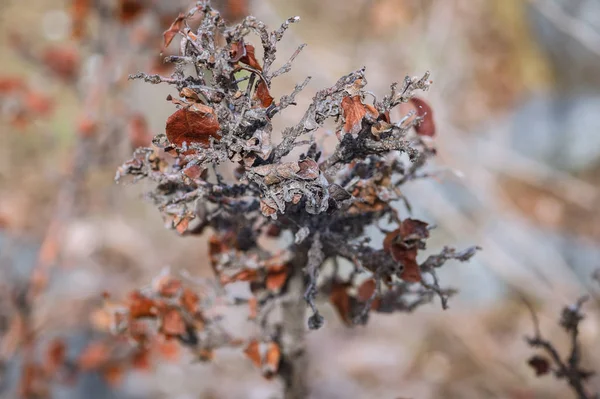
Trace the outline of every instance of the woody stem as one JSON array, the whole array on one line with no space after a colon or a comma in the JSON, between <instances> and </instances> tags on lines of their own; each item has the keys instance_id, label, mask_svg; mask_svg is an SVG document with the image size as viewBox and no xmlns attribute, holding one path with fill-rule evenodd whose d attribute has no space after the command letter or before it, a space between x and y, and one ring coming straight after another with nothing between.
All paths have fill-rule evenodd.
<instances>
[{"instance_id":1,"label":"woody stem","mask_svg":"<svg viewBox=\"0 0 600 399\"><path fill-rule=\"evenodd\" d=\"M307 249L299 248L292 262L292 270L287 285L287 294L282 304L282 316L283 322L280 340L282 348L282 354L280 368L280 373L285 385L285 399L299 399L308 397L307 375L308 361L305 345L305 319L306 303L304 299L305 284L303 270L307 262Z\"/></svg>"}]
</instances>

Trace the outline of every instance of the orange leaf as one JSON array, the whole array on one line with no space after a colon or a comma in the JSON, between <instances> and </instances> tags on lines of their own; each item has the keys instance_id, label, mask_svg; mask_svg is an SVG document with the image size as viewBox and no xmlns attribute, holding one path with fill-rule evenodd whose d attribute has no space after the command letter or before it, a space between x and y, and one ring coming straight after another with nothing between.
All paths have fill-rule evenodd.
<instances>
[{"instance_id":1,"label":"orange leaf","mask_svg":"<svg viewBox=\"0 0 600 399\"><path fill-rule=\"evenodd\" d=\"M218 141L220 137L218 133L220 126L213 109L207 106L200 104L196 104L188 108L183 108L178 110L167 119L166 126L166 134L169 141L177 146L182 147L185 141L188 145L194 143L198 144L205 148L209 147L211 136Z\"/></svg>"},{"instance_id":2,"label":"orange leaf","mask_svg":"<svg viewBox=\"0 0 600 399\"><path fill-rule=\"evenodd\" d=\"M266 352L263 370L263 375L267 378L271 378L278 372L281 355L281 352L278 344L274 342L269 342Z\"/></svg>"},{"instance_id":3,"label":"orange leaf","mask_svg":"<svg viewBox=\"0 0 600 399\"><path fill-rule=\"evenodd\" d=\"M269 89L265 82L262 79L257 85L255 90L254 97L260 101L262 107L265 108L269 107L273 102L273 98L270 94Z\"/></svg>"},{"instance_id":4,"label":"orange leaf","mask_svg":"<svg viewBox=\"0 0 600 399\"><path fill-rule=\"evenodd\" d=\"M288 271L286 265L282 265L279 267L274 267L270 268L267 274L266 280L265 284L268 291L279 291L285 284L287 280L288 276Z\"/></svg>"},{"instance_id":5,"label":"orange leaf","mask_svg":"<svg viewBox=\"0 0 600 399\"><path fill-rule=\"evenodd\" d=\"M366 114L368 113L377 119L378 113L372 106L368 106L362 103L360 95L356 95L352 97L347 96L343 98L341 104L342 112L345 122L341 133L348 134L356 134L360 132L362 128L362 121Z\"/></svg>"},{"instance_id":6,"label":"orange leaf","mask_svg":"<svg viewBox=\"0 0 600 399\"><path fill-rule=\"evenodd\" d=\"M163 33L164 41L164 48L168 47L176 35L180 31L183 26L183 23L185 19L185 15L181 12L178 16L168 29Z\"/></svg>"},{"instance_id":7,"label":"orange leaf","mask_svg":"<svg viewBox=\"0 0 600 399\"><path fill-rule=\"evenodd\" d=\"M132 319L136 319L146 317L155 317L157 313L155 301L143 295L139 291L135 291L130 294L129 299L129 313Z\"/></svg>"},{"instance_id":8,"label":"orange leaf","mask_svg":"<svg viewBox=\"0 0 600 399\"><path fill-rule=\"evenodd\" d=\"M249 358L256 367L260 368L262 364L261 353L260 355L259 347L260 343L256 340L251 340L248 344L244 350L244 354Z\"/></svg>"},{"instance_id":9,"label":"orange leaf","mask_svg":"<svg viewBox=\"0 0 600 399\"><path fill-rule=\"evenodd\" d=\"M415 128L417 134L431 137L435 135L435 123L433 117L433 113L432 109L428 104L428 103L421 99L416 97L414 97L410 100L416 109L416 113L418 117L422 117L423 119Z\"/></svg>"},{"instance_id":10,"label":"orange leaf","mask_svg":"<svg viewBox=\"0 0 600 399\"><path fill-rule=\"evenodd\" d=\"M199 310L199 296L189 288L185 288L180 298L181 306L187 311L194 316Z\"/></svg>"},{"instance_id":11,"label":"orange leaf","mask_svg":"<svg viewBox=\"0 0 600 399\"><path fill-rule=\"evenodd\" d=\"M186 330L186 326L185 322L178 309L174 308L169 308L162 314L160 332L167 337L171 337L178 336L185 334Z\"/></svg>"}]
</instances>

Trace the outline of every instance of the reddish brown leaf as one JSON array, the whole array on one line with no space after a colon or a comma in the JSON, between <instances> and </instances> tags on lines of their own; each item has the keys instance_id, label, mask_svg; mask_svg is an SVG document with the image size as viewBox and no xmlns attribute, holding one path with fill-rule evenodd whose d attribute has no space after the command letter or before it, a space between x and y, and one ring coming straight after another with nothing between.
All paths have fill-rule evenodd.
<instances>
[{"instance_id":1,"label":"reddish brown leaf","mask_svg":"<svg viewBox=\"0 0 600 399\"><path fill-rule=\"evenodd\" d=\"M249 14L248 0L227 0L226 3L227 4L223 9L223 15L226 20L230 22L234 22L242 19Z\"/></svg>"},{"instance_id":2,"label":"reddish brown leaf","mask_svg":"<svg viewBox=\"0 0 600 399\"><path fill-rule=\"evenodd\" d=\"M296 174L300 178L308 180L313 180L319 177L320 171L318 164L313 159L307 158L297 163L300 169Z\"/></svg>"},{"instance_id":3,"label":"reddish brown leaf","mask_svg":"<svg viewBox=\"0 0 600 399\"><path fill-rule=\"evenodd\" d=\"M547 374L550 370L550 364L547 358L538 355L534 355L529 359L528 363L535 371L537 377Z\"/></svg>"},{"instance_id":4,"label":"reddish brown leaf","mask_svg":"<svg viewBox=\"0 0 600 399\"><path fill-rule=\"evenodd\" d=\"M383 243L383 249L404 266L403 270L399 277L408 282L417 282L421 281L421 275L419 266L417 262L418 242L429 237L429 231L427 228L428 224L424 222L414 219L405 219L401 223L399 228L387 234Z\"/></svg>"},{"instance_id":5,"label":"reddish brown leaf","mask_svg":"<svg viewBox=\"0 0 600 399\"><path fill-rule=\"evenodd\" d=\"M131 359L131 365L134 369L147 371L151 368L150 355L150 351L144 347L140 347L134 354Z\"/></svg>"},{"instance_id":6,"label":"reddish brown leaf","mask_svg":"<svg viewBox=\"0 0 600 399\"><path fill-rule=\"evenodd\" d=\"M365 281L358 287L357 298L357 299L363 302L369 300L372 295L375 291L376 287L376 283L374 279L369 279Z\"/></svg>"},{"instance_id":7,"label":"reddish brown leaf","mask_svg":"<svg viewBox=\"0 0 600 399\"><path fill-rule=\"evenodd\" d=\"M400 274L399 277L405 281L413 283L420 282L422 278L419 266L416 260L417 254L417 248L413 248L400 252L400 253L397 259L404 267L404 268Z\"/></svg>"},{"instance_id":8,"label":"reddish brown leaf","mask_svg":"<svg viewBox=\"0 0 600 399\"><path fill-rule=\"evenodd\" d=\"M91 8L91 0L73 0L71 6L71 16L72 36L77 39L82 38L85 34L85 29Z\"/></svg>"},{"instance_id":9,"label":"reddish brown leaf","mask_svg":"<svg viewBox=\"0 0 600 399\"><path fill-rule=\"evenodd\" d=\"M154 300L143 295L139 291L135 291L130 294L129 299L129 314L132 319L136 319L146 317L155 317L157 314L156 304Z\"/></svg>"},{"instance_id":10,"label":"reddish brown leaf","mask_svg":"<svg viewBox=\"0 0 600 399\"><path fill-rule=\"evenodd\" d=\"M418 220L409 218L402 221L399 229L400 235L404 241L411 240L418 240L425 239L429 237L428 223Z\"/></svg>"},{"instance_id":11,"label":"reddish brown leaf","mask_svg":"<svg viewBox=\"0 0 600 399\"><path fill-rule=\"evenodd\" d=\"M422 117L423 119L415 128L417 134L431 137L435 135L435 130L436 130L431 107L424 100L414 97L410 100L416 109L416 113L418 117Z\"/></svg>"},{"instance_id":12,"label":"reddish brown leaf","mask_svg":"<svg viewBox=\"0 0 600 399\"><path fill-rule=\"evenodd\" d=\"M120 0L118 6L118 19L124 23L128 23L136 19L145 9L145 3L141 0Z\"/></svg>"},{"instance_id":13,"label":"reddish brown leaf","mask_svg":"<svg viewBox=\"0 0 600 399\"><path fill-rule=\"evenodd\" d=\"M230 57L231 57L230 61L233 63L240 61L240 59L246 55L246 49L243 40L241 41L235 42L231 44Z\"/></svg>"},{"instance_id":14,"label":"reddish brown leaf","mask_svg":"<svg viewBox=\"0 0 600 399\"><path fill-rule=\"evenodd\" d=\"M187 87L185 87L180 91L179 95L189 101L192 102L196 103L200 103L201 101L198 94L193 90Z\"/></svg>"},{"instance_id":15,"label":"reddish brown leaf","mask_svg":"<svg viewBox=\"0 0 600 399\"><path fill-rule=\"evenodd\" d=\"M169 308L162 314L161 321L160 332L167 337L173 337L177 336L184 335L186 331L186 327L185 322L178 309L174 308Z\"/></svg>"},{"instance_id":16,"label":"reddish brown leaf","mask_svg":"<svg viewBox=\"0 0 600 399\"><path fill-rule=\"evenodd\" d=\"M278 210L274 207L270 206L271 205L264 200L261 200L260 203L260 209L263 215L268 216L270 216L276 213L277 211Z\"/></svg>"},{"instance_id":17,"label":"reddish brown leaf","mask_svg":"<svg viewBox=\"0 0 600 399\"><path fill-rule=\"evenodd\" d=\"M255 99L259 100L262 107L265 108L269 107L273 102L273 98L270 94L269 89L265 82L262 79L257 85L254 95Z\"/></svg>"},{"instance_id":18,"label":"reddish brown leaf","mask_svg":"<svg viewBox=\"0 0 600 399\"><path fill-rule=\"evenodd\" d=\"M105 381L109 386L114 387L118 386L122 382L124 374L123 366L116 364L110 364L102 369L102 376Z\"/></svg>"},{"instance_id":19,"label":"reddish brown leaf","mask_svg":"<svg viewBox=\"0 0 600 399\"><path fill-rule=\"evenodd\" d=\"M246 44L245 47L245 54L240 58L240 62L241 62L259 71L263 71L261 66L258 62L255 57L255 50L254 46L250 44Z\"/></svg>"},{"instance_id":20,"label":"reddish brown leaf","mask_svg":"<svg viewBox=\"0 0 600 399\"><path fill-rule=\"evenodd\" d=\"M0 95L4 95L10 93L15 93L13 92L24 90L25 84L22 79L15 77L0 77Z\"/></svg>"},{"instance_id":21,"label":"reddish brown leaf","mask_svg":"<svg viewBox=\"0 0 600 399\"><path fill-rule=\"evenodd\" d=\"M153 135L149 132L148 125L145 118L142 114L136 113L130 119L128 125L128 134L129 140L131 145L133 149L140 147L146 147L150 146L152 139Z\"/></svg>"},{"instance_id":22,"label":"reddish brown leaf","mask_svg":"<svg viewBox=\"0 0 600 399\"><path fill-rule=\"evenodd\" d=\"M69 46L64 46L62 47L52 47L45 50L42 56L42 60L48 69L60 78L67 81L73 80L78 74L80 60L76 49Z\"/></svg>"},{"instance_id":23,"label":"reddish brown leaf","mask_svg":"<svg viewBox=\"0 0 600 399\"><path fill-rule=\"evenodd\" d=\"M255 281L258 277L258 271L255 269L245 269L231 276L227 276L225 275L221 276L221 283L223 285L238 281Z\"/></svg>"},{"instance_id":24,"label":"reddish brown leaf","mask_svg":"<svg viewBox=\"0 0 600 399\"><path fill-rule=\"evenodd\" d=\"M191 179L195 180L203 178L203 175L206 170L207 169L204 169L198 165L191 165L186 167L183 171L184 174Z\"/></svg>"},{"instance_id":25,"label":"reddish brown leaf","mask_svg":"<svg viewBox=\"0 0 600 399\"><path fill-rule=\"evenodd\" d=\"M274 268L268 272L265 283L267 290L272 291L279 292L285 284L287 280L288 276L288 272L287 268L284 264L281 268Z\"/></svg>"},{"instance_id":26,"label":"reddish brown leaf","mask_svg":"<svg viewBox=\"0 0 600 399\"><path fill-rule=\"evenodd\" d=\"M206 148L210 145L210 136L218 141L220 137L218 133L220 126L213 109L207 106L200 104L196 104L188 108L183 108L178 110L167 119L166 126L166 134L169 142L178 146L182 147L185 141L188 145L194 143Z\"/></svg>"},{"instance_id":27,"label":"reddish brown leaf","mask_svg":"<svg viewBox=\"0 0 600 399\"><path fill-rule=\"evenodd\" d=\"M351 315L351 299L347 292L348 284L337 282L333 284L329 299L332 304L340 317L345 324L350 325L352 324Z\"/></svg>"},{"instance_id":28,"label":"reddish brown leaf","mask_svg":"<svg viewBox=\"0 0 600 399\"><path fill-rule=\"evenodd\" d=\"M66 346L63 340L59 338L55 338L57 339L52 340L48 346L46 353L45 366L44 368L49 375L52 375L59 369L64 365L66 356Z\"/></svg>"},{"instance_id":29,"label":"reddish brown leaf","mask_svg":"<svg viewBox=\"0 0 600 399\"><path fill-rule=\"evenodd\" d=\"M182 12L178 16L168 29L163 33L164 43L164 48L169 46L173 39L182 28L184 23L185 16Z\"/></svg>"},{"instance_id":30,"label":"reddish brown leaf","mask_svg":"<svg viewBox=\"0 0 600 399\"><path fill-rule=\"evenodd\" d=\"M105 343L101 342L93 342L87 346L79 356L77 362L80 369L85 371L90 370L94 370L106 364L109 358L110 349Z\"/></svg>"},{"instance_id":31,"label":"reddish brown leaf","mask_svg":"<svg viewBox=\"0 0 600 399\"><path fill-rule=\"evenodd\" d=\"M342 133L347 134L356 134L361 131L363 118L369 113L376 119L379 113L372 106L363 104L360 95L356 95L352 97L348 96L343 98L341 103L342 113L344 120L344 125L342 129Z\"/></svg>"}]
</instances>

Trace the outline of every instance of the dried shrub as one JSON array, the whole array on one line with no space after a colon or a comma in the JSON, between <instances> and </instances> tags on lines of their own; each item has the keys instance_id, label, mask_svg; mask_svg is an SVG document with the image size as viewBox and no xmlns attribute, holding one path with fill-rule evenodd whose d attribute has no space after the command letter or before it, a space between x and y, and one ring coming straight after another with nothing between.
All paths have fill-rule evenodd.
<instances>
[{"instance_id":1,"label":"dried shrub","mask_svg":"<svg viewBox=\"0 0 600 399\"><path fill-rule=\"evenodd\" d=\"M435 132L432 111L425 101L414 98L414 91L430 89L429 72L420 77L406 77L401 84L392 84L388 93L379 99L365 89L367 82L365 68L348 73L329 87L317 91L299 123L283 129L279 143L274 140L272 120L295 102L297 95L309 85L310 77L298 84L292 92L277 98L270 90L272 80L289 71L304 44L279 69L274 67L277 45L290 25L299 21L298 17L289 18L274 32L251 16L230 27L207 1L201 1L187 12L179 15L164 34L164 48L178 37L180 54L164 59L176 66L170 77L139 72L129 78L172 85L180 97L166 99L176 108L166 122L165 132L154 136L152 147L136 149L133 158L122 165L117 172L116 181L148 179L156 183L150 196L171 228L183 235L200 235L210 229L209 260L218 281L225 286L234 282L248 282L252 298L224 298L228 303L247 304L249 317L260 327L260 336L248 339L244 352L266 377L279 375L285 380L287 397L305 397L303 337L305 305L313 309L307 326L314 330L325 323L316 301L327 298L347 325L366 323L370 312L411 311L439 296L444 309L453 290L441 288L436 271L448 260L468 261L479 248L471 247L459 252L449 247L420 261L432 228L427 222L410 218L411 206L400 190L403 185L424 175L421 170L435 151L430 138ZM178 340L206 359L216 347L205 330L216 322L207 317L202 304L194 299L194 312L182 307L182 287L169 296L154 289L142 295L139 291L122 320L135 321L141 316L158 320L157 334ZM316 140L326 120L335 120L339 141L331 155L325 157ZM258 243L289 231L295 239L285 250L274 253ZM321 276L324 264L346 259L355 269L346 279L337 267L331 275ZM367 226L394 225L381 243L371 243L366 234ZM399 121L390 120L390 109L409 102L415 108ZM264 54L260 62L247 35L257 34ZM234 180L226 180L220 171L227 167L236 171ZM304 148L302 155L291 157L292 149ZM220 339L220 345L231 345L238 340ZM193 30L188 23L192 18L200 24ZM281 308L284 315L278 318L276 308ZM238 71L245 71L247 77L239 78Z\"/></svg>"}]
</instances>

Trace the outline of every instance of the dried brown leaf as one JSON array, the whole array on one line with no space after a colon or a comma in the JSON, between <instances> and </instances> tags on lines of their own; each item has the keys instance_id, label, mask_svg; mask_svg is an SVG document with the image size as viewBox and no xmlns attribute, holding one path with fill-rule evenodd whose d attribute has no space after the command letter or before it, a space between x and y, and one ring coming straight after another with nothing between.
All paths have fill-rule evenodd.
<instances>
[{"instance_id":1,"label":"dried brown leaf","mask_svg":"<svg viewBox=\"0 0 600 399\"><path fill-rule=\"evenodd\" d=\"M178 110L167 119L166 126L166 134L169 142L182 148L184 141L188 144L198 144L204 148L208 148L210 144L210 136L218 141L220 137L218 133L220 126L216 116L212 108L201 104L196 104L188 108L183 108Z\"/></svg>"}]
</instances>

